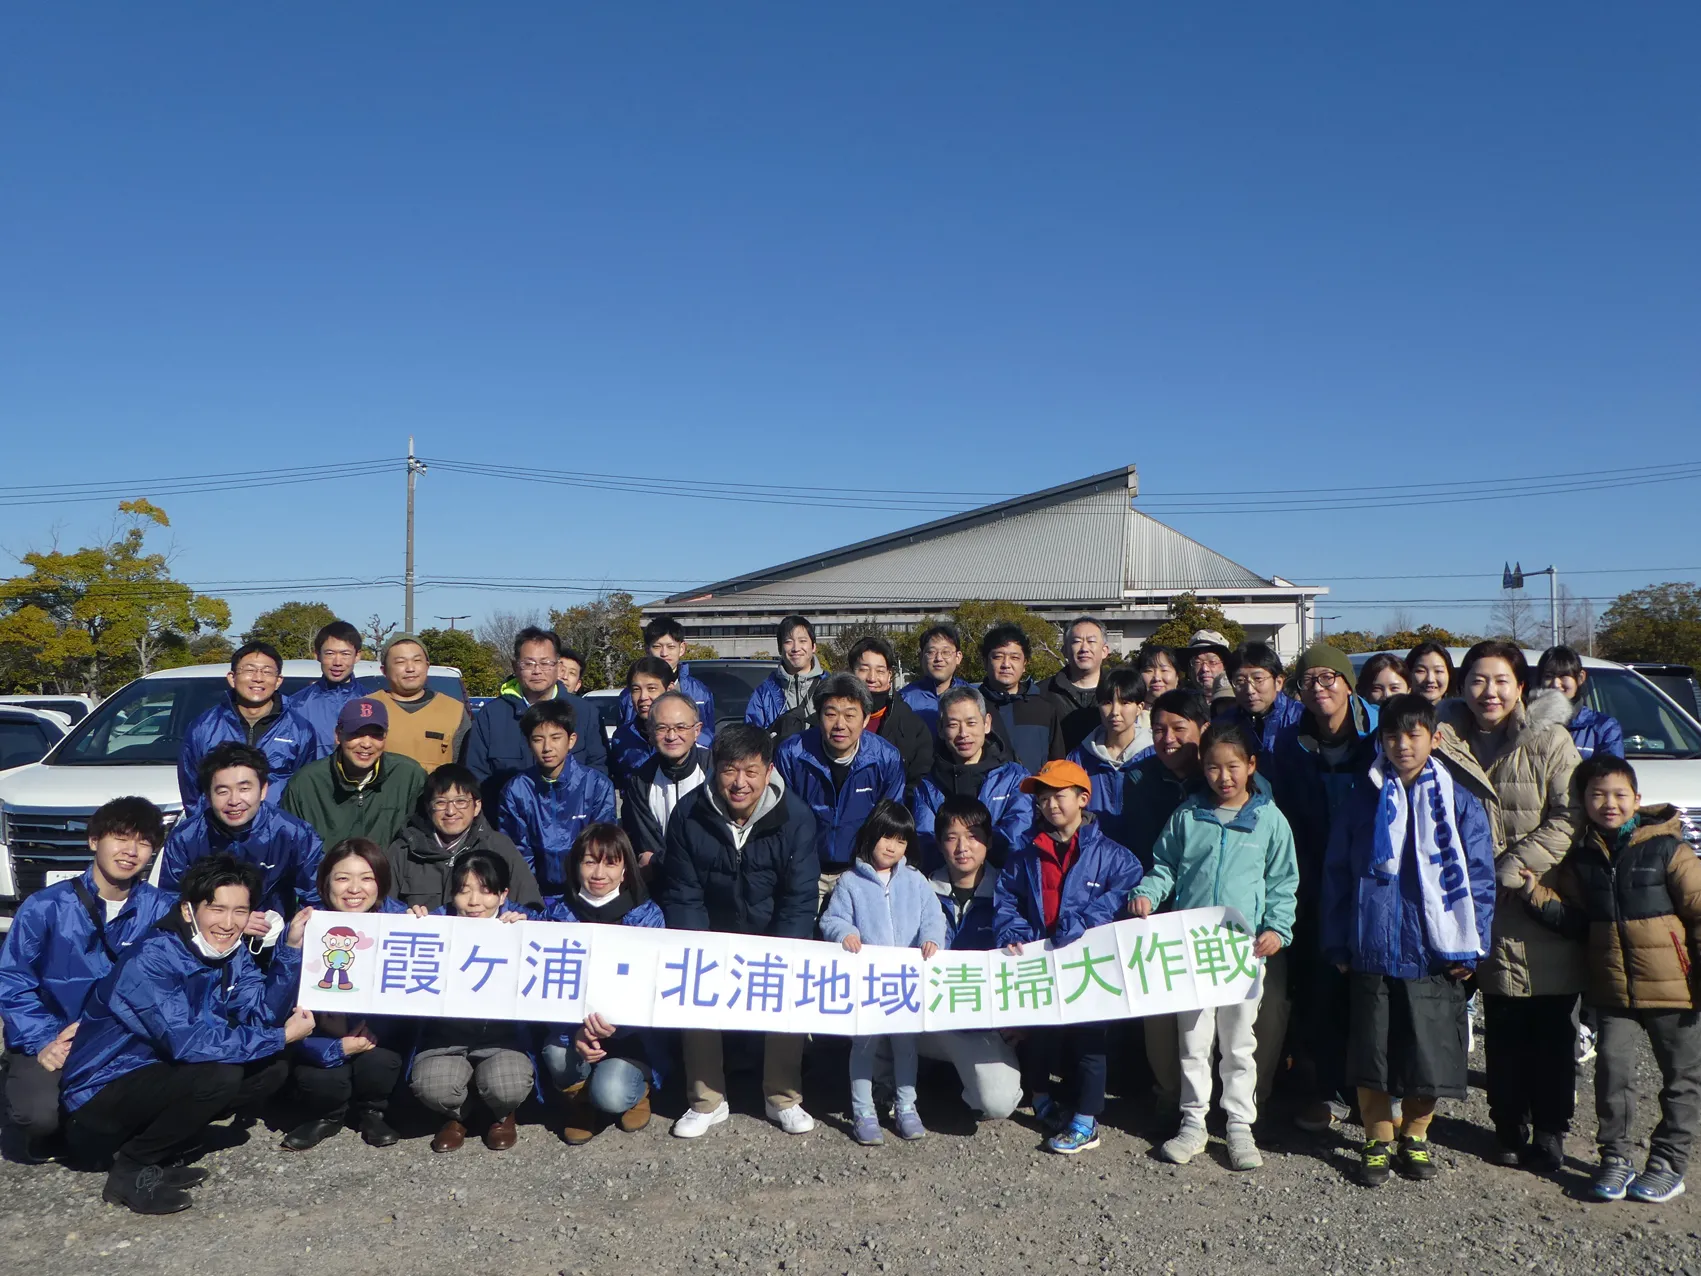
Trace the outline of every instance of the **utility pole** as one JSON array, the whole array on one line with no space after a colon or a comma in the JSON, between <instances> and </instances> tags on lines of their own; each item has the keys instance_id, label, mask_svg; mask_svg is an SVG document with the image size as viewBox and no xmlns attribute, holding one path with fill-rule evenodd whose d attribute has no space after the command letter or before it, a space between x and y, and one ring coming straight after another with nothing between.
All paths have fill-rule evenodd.
<instances>
[{"instance_id":1,"label":"utility pole","mask_svg":"<svg viewBox=\"0 0 1701 1276\"><path fill-rule=\"evenodd\" d=\"M1526 575L1548 575L1550 579L1550 647L1559 645L1559 624L1557 594L1557 572L1554 566L1541 570L1524 573L1520 562L1515 568L1510 566L1503 568L1503 582L1502 586L1504 590L1523 589Z\"/></svg>"},{"instance_id":2,"label":"utility pole","mask_svg":"<svg viewBox=\"0 0 1701 1276\"><path fill-rule=\"evenodd\" d=\"M465 615L453 616L436 616L435 618L441 621L448 621L450 626L451 631L456 630L456 624L454 623L460 619L470 618L470 614Z\"/></svg>"},{"instance_id":3,"label":"utility pole","mask_svg":"<svg viewBox=\"0 0 1701 1276\"><path fill-rule=\"evenodd\" d=\"M426 471L427 467L417 459L414 453L414 437L409 435L409 448L407 463L406 540L404 632L414 633L414 595L415 577L414 554L414 522L415 490L418 476Z\"/></svg>"}]
</instances>

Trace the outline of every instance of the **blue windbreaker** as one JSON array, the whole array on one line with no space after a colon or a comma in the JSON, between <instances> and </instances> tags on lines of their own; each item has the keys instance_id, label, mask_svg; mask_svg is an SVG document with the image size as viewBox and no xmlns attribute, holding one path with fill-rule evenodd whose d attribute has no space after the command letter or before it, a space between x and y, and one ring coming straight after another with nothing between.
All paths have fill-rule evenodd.
<instances>
[{"instance_id":1,"label":"blue windbreaker","mask_svg":"<svg viewBox=\"0 0 1701 1276\"><path fill-rule=\"evenodd\" d=\"M296 1002L302 950L279 944L264 975L242 941L224 959L208 960L191 946L188 926L174 910L133 946L89 998L63 1072L62 1093L65 1109L73 1112L113 1080L156 1062L240 1064L264 1059L285 1049L283 1025Z\"/></svg>"},{"instance_id":2,"label":"blue windbreaker","mask_svg":"<svg viewBox=\"0 0 1701 1276\"><path fill-rule=\"evenodd\" d=\"M1092 820L1081 824L1076 858L1063 879L1056 923L1050 931L1045 927L1040 855L1030 835L1001 871L995 889L995 942L999 946L1052 939L1058 947L1075 941L1088 929L1115 921L1123 912L1129 893L1142 881L1142 867L1132 853L1105 835Z\"/></svg>"},{"instance_id":3,"label":"blue windbreaker","mask_svg":"<svg viewBox=\"0 0 1701 1276\"><path fill-rule=\"evenodd\" d=\"M841 789L835 794L820 728L812 727L783 741L774 758L790 792L809 805L816 819L816 846L822 871L842 869L852 862L857 833L880 798L903 802L905 783L903 760L896 747L868 730L861 735L857 754Z\"/></svg>"},{"instance_id":4,"label":"blue windbreaker","mask_svg":"<svg viewBox=\"0 0 1701 1276\"><path fill-rule=\"evenodd\" d=\"M1025 839L1033 818L1032 799L1018 788L1028 774L1018 762L1007 762L992 769L983 777L977 796L991 814L993 825L993 845L989 847L989 860L1002 864ZM946 797L930 773L917 784L911 796L910 805L922 846L924 870L930 872L943 863L937 847L935 833L937 811Z\"/></svg>"},{"instance_id":5,"label":"blue windbreaker","mask_svg":"<svg viewBox=\"0 0 1701 1276\"><path fill-rule=\"evenodd\" d=\"M461 761L479 781L486 811L498 808L508 779L534 766L535 759L519 724L528 705L512 679L497 697L490 699L474 716L464 744ZM608 764L600 715L593 703L560 690L557 683L552 694L573 703L576 715L576 741L570 757L581 765L607 775Z\"/></svg>"},{"instance_id":6,"label":"blue windbreaker","mask_svg":"<svg viewBox=\"0 0 1701 1276\"><path fill-rule=\"evenodd\" d=\"M384 679L364 679L353 676L341 683L334 684L322 677L285 698L285 704L312 727L315 745L312 761L327 756L336 748L335 731L337 718L343 706L352 700L366 696L385 687Z\"/></svg>"},{"instance_id":7,"label":"blue windbreaker","mask_svg":"<svg viewBox=\"0 0 1701 1276\"><path fill-rule=\"evenodd\" d=\"M706 748L712 741L715 727L715 704L712 692L704 683L690 675L688 662L680 665L676 682L668 689L680 691L691 698L697 708L702 729L698 742ZM619 723L623 725L635 721L635 714L629 689L622 689L619 696Z\"/></svg>"},{"instance_id":8,"label":"blue windbreaker","mask_svg":"<svg viewBox=\"0 0 1701 1276\"><path fill-rule=\"evenodd\" d=\"M68 1024L80 1018L90 991L112 968L115 961L177 904L175 896L143 882L136 884L116 917L106 923L102 909L99 925L79 899L73 881L62 881L32 894L20 904L0 953L0 1020L4 1026L4 1046L13 1053L32 1056L51 1043ZM97 909L101 908L91 866L79 879Z\"/></svg>"},{"instance_id":9,"label":"blue windbreaker","mask_svg":"<svg viewBox=\"0 0 1701 1276\"><path fill-rule=\"evenodd\" d=\"M208 808L182 818L168 836L161 854L159 886L175 894L187 869L200 859L217 854L229 854L258 868L264 881L258 907L290 919L303 906L319 906L316 879L323 852L320 836L304 821L269 804L262 804L249 824L238 830L227 829Z\"/></svg>"},{"instance_id":10,"label":"blue windbreaker","mask_svg":"<svg viewBox=\"0 0 1701 1276\"><path fill-rule=\"evenodd\" d=\"M826 673L817 661L801 679L787 674L783 664L777 664L773 672L755 689L746 705L745 722L769 731L786 711L787 683L801 681L808 684L803 696L803 704L808 704L810 691Z\"/></svg>"},{"instance_id":11,"label":"blue windbreaker","mask_svg":"<svg viewBox=\"0 0 1701 1276\"><path fill-rule=\"evenodd\" d=\"M1096 729L1089 739L1068 755L1068 759L1085 769L1091 784L1089 807L1102 831L1114 841L1134 851L1143 864L1149 861L1150 848L1139 844L1139 835L1133 811L1125 813L1126 794L1146 776L1142 765L1156 758L1153 750L1148 747L1114 762L1093 746L1093 742L1101 738L1101 729Z\"/></svg>"},{"instance_id":12,"label":"blue windbreaker","mask_svg":"<svg viewBox=\"0 0 1701 1276\"><path fill-rule=\"evenodd\" d=\"M1415 861L1415 820L1410 820L1398 880L1384 883L1371 871L1382 794L1368 775L1358 778L1335 818L1325 861L1321 905L1322 942L1325 959L1361 972L1408 980L1440 974L1454 963L1437 958L1428 941L1421 886ZM1461 784L1454 785L1454 817L1465 858L1479 937L1485 951L1491 940L1496 892L1493 833L1481 802ZM1475 960L1457 963L1475 968ZM1436 765L1445 765L1437 754Z\"/></svg>"},{"instance_id":13,"label":"blue windbreaker","mask_svg":"<svg viewBox=\"0 0 1701 1276\"><path fill-rule=\"evenodd\" d=\"M996 874L987 865L973 895L961 909L957 908L948 872L942 867L929 878L939 902L946 926L946 948L968 950L989 950L995 946L995 918Z\"/></svg>"},{"instance_id":14,"label":"blue windbreaker","mask_svg":"<svg viewBox=\"0 0 1701 1276\"><path fill-rule=\"evenodd\" d=\"M633 776L655 753L653 745L645 736L635 721L627 721L617 727L607 746L609 776L617 789L623 789Z\"/></svg>"},{"instance_id":15,"label":"blue windbreaker","mask_svg":"<svg viewBox=\"0 0 1701 1276\"><path fill-rule=\"evenodd\" d=\"M1279 692L1269 711L1264 715L1262 724L1255 722L1253 716L1238 704L1215 720L1219 723L1230 723L1241 726L1258 742L1260 765L1273 753L1278 738L1283 731L1296 726L1305 711L1302 703L1284 692Z\"/></svg>"},{"instance_id":16,"label":"blue windbreaker","mask_svg":"<svg viewBox=\"0 0 1701 1276\"><path fill-rule=\"evenodd\" d=\"M301 768L317 758L313 726L286 705L265 723L257 738L250 741L248 724L240 717L228 695L191 722L183 737L178 766L179 788L185 814L195 811L203 802L198 772L201 760L216 746L225 742L252 743L267 757L270 772L267 802L277 804L290 778Z\"/></svg>"},{"instance_id":17,"label":"blue windbreaker","mask_svg":"<svg viewBox=\"0 0 1701 1276\"><path fill-rule=\"evenodd\" d=\"M1578 704L1567 726L1582 759L1588 759L1597 752L1624 758L1623 732L1620 724L1615 717L1603 714L1584 704Z\"/></svg>"},{"instance_id":18,"label":"blue windbreaker","mask_svg":"<svg viewBox=\"0 0 1701 1276\"><path fill-rule=\"evenodd\" d=\"M645 1061L649 1067L652 1088L659 1089L665 1084L671 1049L672 1034L663 1029L623 1027L615 1023L614 1039L634 1033L643 1044ZM647 899L624 913L619 925L649 928L665 928L665 918L661 907L652 899ZM581 920L566 901L556 901L547 911L543 920L576 924L590 924ZM572 1023L552 1028L549 1040L571 1052L573 1048L573 1036L580 1024Z\"/></svg>"},{"instance_id":19,"label":"blue windbreaker","mask_svg":"<svg viewBox=\"0 0 1701 1276\"><path fill-rule=\"evenodd\" d=\"M931 681L925 679L911 682L899 690L898 695L924 722L930 734L938 736L938 708L940 694ZM953 677L952 687L969 685L965 679Z\"/></svg>"},{"instance_id":20,"label":"blue windbreaker","mask_svg":"<svg viewBox=\"0 0 1701 1276\"><path fill-rule=\"evenodd\" d=\"M616 821L615 789L608 777L581 764L569 757L557 781L546 780L536 765L511 779L504 790L498 815L498 828L508 836L532 870L547 905L578 886L568 881L567 856L575 840L590 823Z\"/></svg>"}]
</instances>

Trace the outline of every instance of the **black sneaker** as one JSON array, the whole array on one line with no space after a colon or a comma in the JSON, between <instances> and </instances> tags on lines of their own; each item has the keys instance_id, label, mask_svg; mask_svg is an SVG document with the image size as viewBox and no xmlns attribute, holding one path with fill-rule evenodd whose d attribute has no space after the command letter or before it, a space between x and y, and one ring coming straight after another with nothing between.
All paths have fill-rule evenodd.
<instances>
[{"instance_id":1,"label":"black sneaker","mask_svg":"<svg viewBox=\"0 0 1701 1276\"><path fill-rule=\"evenodd\" d=\"M1520 1158L1520 1165L1535 1173L1549 1175L1560 1173L1564 1165L1564 1136L1557 1133L1537 1131L1532 1137L1530 1144Z\"/></svg>"},{"instance_id":2,"label":"black sneaker","mask_svg":"<svg viewBox=\"0 0 1701 1276\"><path fill-rule=\"evenodd\" d=\"M322 1118L305 1122L287 1133L280 1143L281 1149L298 1152L310 1150L322 1142L338 1133L342 1128L342 1121Z\"/></svg>"},{"instance_id":3,"label":"black sneaker","mask_svg":"<svg viewBox=\"0 0 1701 1276\"><path fill-rule=\"evenodd\" d=\"M187 1191L171 1185L167 1180L167 1173L161 1166L114 1165L103 1190L103 1199L107 1204L122 1205L136 1213L144 1215L167 1215L191 1208L193 1202Z\"/></svg>"},{"instance_id":4,"label":"black sneaker","mask_svg":"<svg viewBox=\"0 0 1701 1276\"><path fill-rule=\"evenodd\" d=\"M1404 1177L1419 1181L1435 1179L1439 1171L1431 1153L1430 1144L1427 1139L1407 1138L1401 1141L1397 1166Z\"/></svg>"},{"instance_id":5,"label":"black sneaker","mask_svg":"<svg viewBox=\"0 0 1701 1276\"><path fill-rule=\"evenodd\" d=\"M1360 1183L1370 1187L1380 1187L1388 1181L1391 1173L1390 1164L1392 1144L1371 1139L1363 1145L1361 1152Z\"/></svg>"},{"instance_id":6,"label":"black sneaker","mask_svg":"<svg viewBox=\"0 0 1701 1276\"><path fill-rule=\"evenodd\" d=\"M1529 1149L1530 1134L1527 1126L1513 1129L1496 1130L1496 1146L1489 1158L1492 1164L1507 1167L1518 1167L1524 1163L1524 1157Z\"/></svg>"},{"instance_id":7,"label":"black sneaker","mask_svg":"<svg viewBox=\"0 0 1701 1276\"><path fill-rule=\"evenodd\" d=\"M379 1148L393 1146L399 1141L399 1137L392 1127L388 1125L384 1113L373 1109L368 1109L361 1114L358 1124L359 1132L364 1142L370 1146Z\"/></svg>"}]
</instances>

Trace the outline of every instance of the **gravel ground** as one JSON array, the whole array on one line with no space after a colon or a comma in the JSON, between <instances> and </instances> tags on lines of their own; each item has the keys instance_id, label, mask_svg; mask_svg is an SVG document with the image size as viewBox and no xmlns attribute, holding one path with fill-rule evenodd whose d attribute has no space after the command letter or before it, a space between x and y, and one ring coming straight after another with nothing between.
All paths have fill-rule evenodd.
<instances>
[{"instance_id":1,"label":"gravel ground","mask_svg":"<svg viewBox=\"0 0 1701 1276\"><path fill-rule=\"evenodd\" d=\"M662 1116L637 1136L610 1129L585 1148L567 1149L533 1111L515 1150L494 1155L472 1140L458 1154L433 1156L424 1117L398 1118L409 1136L396 1149L370 1150L348 1131L302 1156L279 1151L272 1129L217 1130L226 1145L202 1160L214 1173L187 1214L145 1219L100 1202L101 1176L48 1167L0 1166L0 1271L25 1273L238 1273L249 1276L315 1271L408 1273L450 1270L545 1276L612 1271L842 1273L931 1271L1000 1274L1099 1270L1173 1273L1306 1272L1320 1276L1402 1268L1416 1272L1701 1273L1701 1189L1663 1207L1584 1202L1593 1150L1592 1076L1586 1068L1570 1166L1557 1180L1486 1165L1487 1117L1481 1095L1444 1107L1433 1131L1445 1172L1429 1185L1395 1179L1374 1194L1351 1182L1358 1128L1318 1137L1295 1131L1279 1101L1260 1127L1267 1165L1251 1175L1228 1172L1219 1141L1204 1160L1182 1169L1157 1161L1146 1104L1112 1101L1101 1149L1070 1159L1045 1154L1022 1119L974 1128L947 1077L924 1078L920 1108L934 1132L922 1142L861 1149L846 1137L843 1046L811 1054L806 1090L819 1123L813 1134L788 1138L762 1120L753 1077L734 1077L734 1119L693 1144L670 1138ZM1653 1125L1658 1078L1649 1057L1642 1067L1641 1136ZM676 1093L659 1105L669 1117L680 1109Z\"/></svg>"}]
</instances>

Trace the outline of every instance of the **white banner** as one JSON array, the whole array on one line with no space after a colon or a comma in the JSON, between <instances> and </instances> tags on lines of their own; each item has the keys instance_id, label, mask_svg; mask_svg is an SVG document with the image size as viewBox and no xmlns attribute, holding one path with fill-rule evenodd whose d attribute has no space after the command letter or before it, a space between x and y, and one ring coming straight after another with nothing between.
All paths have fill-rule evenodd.
<instances>
[{"instance_id":1,"label":"white banner","mask_svg":"<svg viewBox=\"0 0 1701 1276\"><path fill-rule=\"evenodd\" d=\"M1257 996L1263 964L1252 955L1253 939L1233 910L1214 908L1171 913L1095 928L1071 945L1028 944L1021 954L945 949L924 962L918 949L865 946L857 955L829 942L617 926L315 911L306 930L300 1003L310 1009L358 1015L473 1018L578 1023L592 1010L620 1026L863 1035L1062 1024L1125 1018L1234 1003Z\"/></svg>"}]
</instances>

